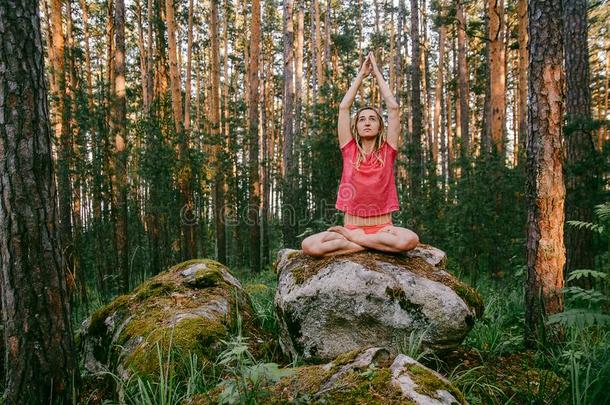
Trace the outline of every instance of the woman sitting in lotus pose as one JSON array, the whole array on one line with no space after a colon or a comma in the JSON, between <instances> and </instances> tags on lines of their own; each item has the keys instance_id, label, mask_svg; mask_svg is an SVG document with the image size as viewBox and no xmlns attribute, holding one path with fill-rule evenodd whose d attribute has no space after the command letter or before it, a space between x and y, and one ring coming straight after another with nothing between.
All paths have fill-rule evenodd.
<instances>
[{"instance_id":1,"label":"woman sitting in lotus pose","mask_svg":"<svg viewBox=\"0 0 610 405\"><path fill-rule=\"evenodd\" d=\"M338 128L339 142L343 160L342 176L335 208L344 212L344 226L334 226L323 232L309 236L301 242L304 253L314 256L322 256L358 252L368 248L390 252L406 251L415 248L419 242L418 236L412 231L392 224L391 212L399 210L394 174L394 164L397 153L400 127L399 106L377 66L373 53L369 53L353 83L345 95L339 107ZM388 123L386 136L381 115L371 107L365 107L357 111L351 129L349 111L361 83L371 72L374 74L388 110Z\"/></svg>"}]
</instances>

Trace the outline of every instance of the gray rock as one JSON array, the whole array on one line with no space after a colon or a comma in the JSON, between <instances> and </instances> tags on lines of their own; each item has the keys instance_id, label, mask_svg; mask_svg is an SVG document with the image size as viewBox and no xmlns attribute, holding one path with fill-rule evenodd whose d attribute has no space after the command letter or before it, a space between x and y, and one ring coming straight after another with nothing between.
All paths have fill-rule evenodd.
<instances>
[{"instance_id":1,"label":"gray rock","mask_svg":"<svg viewBox=\"0 0 610 405\"><path fill-rule=\"evenodd\" d=\"M179 264L145 282L129 294L117 297L114 301L96 311L83 324L79 334L81 350L85 368L91 373L114 372L126 381L134 371L140 374L159 375L158 350L165 356L172 349L171 364L174 373L184 373L191 354L196 354L200 367L213 362L222 348L221 339L225 339L237 321L238 308L244 334L259 336L257 322L248 296L226 267L212 260L200 259ZM256 346L260 340L250 339L251 344Z\"/></svg>"},{"instance_id":2,"label":"gray rock","mask_svg":"<svg viewBox=\"0 0 610 405\"><path fill-rule=\"evenodd\" d=\"M383 398L385 404L447 405L454 404L467 404L461 392L454 387L445 377L419 363L410 357L402 354L392 357L389 349L381 347L370 348L347 353L324 365L303 366L292 370L290 375L282 379L269 390L273 399L278 403L300 402L319 403L367 403L367 399Z\"/></svg>"},{"instance_id":3,"label":"gray rock","mask_svg":"<svg viewBox=\"0 0 610 405\"><path fill-rule=\"evenodd\" d=\"M463 284L445 270L446 257L444 253L436 248L421 245L407 254L394 255L370 251L355 254L317 259L304 254L300 251L284 249L279 252L276 267L278 275L278 287L275 298L275 306L280 322L280 343L285 353L309 361L328 361L343 353L372 346L387 346L395 355L412 332L421 334L423 346L435 350L451 349L459 345L473 325L475 317L482 312L482 303L476 291Z\"/></svg>"}]
</instances>

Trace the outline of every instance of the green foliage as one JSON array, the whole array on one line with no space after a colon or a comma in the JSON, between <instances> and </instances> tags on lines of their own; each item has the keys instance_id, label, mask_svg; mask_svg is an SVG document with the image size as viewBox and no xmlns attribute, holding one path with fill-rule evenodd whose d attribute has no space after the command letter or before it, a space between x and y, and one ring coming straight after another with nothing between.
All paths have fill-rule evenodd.
<instances>
[{"instance_id":1,"label":"green foliage","mask_svg":"<svg viewBox=\"0 0 610 405\"><path fill-rule=\"evenodd\" d=\"M475 348L488 357L494 357L516 352L523 348L523 335L521 326L524 320L524 305L521 291L507 288L495 291L485 298L486 305L483 314L483 319L476 323L474 327L469 334L465 343L469 346Z\"/></svg>"},{"instance_id":2,"label":"green foliage","mask_svg":"<svg viewBox=\"0 0 610 405\"><path fill-rule=\"evenodd\" d=\"M601 234L603 233L605 229L603 225L595 224L587 222L579 221L571 220L573 221L566 221L567 224L573 226L578 229L586 229L596 233Z\"/></svg>"},{"instance_id":3,"label":"green foliage","mask_svg":"<svg viewBox=\"0 0 610 405\"><path fill-rule=\"evenodd\" d=\"M445 251L452 261L458 272L468 276L471 284L476 284L476 280L483 275L492 275L499 278L511 275L516 267L522 263L525 234L526 215L523 185L525 181L523 167L510 168L501 163L497 157L487 156L469 161L465 160L457 163L453 170L462 169L462 177L444 186L432 170L424 183L423 194L413 197L411 191L399 185L399 191L402 209L398 216L398 223L415 231L422 242L434 245Z\"/></svg>"},{"instance_id":4,"label":"green foliage","mask_svg":"<svg viewBox=\"0 0 610 405\"><path fill-rule=\"evenodd\" d=\"M434 353L429 349L425 347L424 342L426 335L429 331L427 330L421 330L413 329L407 338L406 335L401 342L398 342L398 351L418 361L424 359L428 360L435 357Z\"/></svg>"},{"instance_id":5,"label":"green foliage","mask_svg":"<svg viewBox=\"0 0 610 405\"><path fill-rule=\"evenodd\" d=\"M294 372L287 370L280 370L277 364L273 363L259 363L248 350L247 339L237 334L231 339L223 342L227 347L219 356L217 364L223 367L223 368L230 378L224 380L219 383L217 388L221 389L218 399L220 404L248 404L255 403L267 397L268 393L265 388L267 384L275 382L285 376L291 375Z\"/></svg>"}]
</instances>

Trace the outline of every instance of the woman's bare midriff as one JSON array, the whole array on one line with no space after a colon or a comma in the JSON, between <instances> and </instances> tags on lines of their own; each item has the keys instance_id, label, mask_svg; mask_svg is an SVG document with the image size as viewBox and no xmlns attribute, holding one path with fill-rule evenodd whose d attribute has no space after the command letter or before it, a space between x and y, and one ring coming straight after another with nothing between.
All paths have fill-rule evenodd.
<instances>
[{"instance_id":1,"label":"woman's bare midriff","mask_svg":"<svg viewBox=\"0 0 610 405\"><path fill-rule=\"evenodd\" d=\"M384 214L379 216L367 217L362 217L346 213L344 215L344 225L351 225L364 226L377 225L386 223L391 222L391 213Z\"/></svg>"}]
</instances>

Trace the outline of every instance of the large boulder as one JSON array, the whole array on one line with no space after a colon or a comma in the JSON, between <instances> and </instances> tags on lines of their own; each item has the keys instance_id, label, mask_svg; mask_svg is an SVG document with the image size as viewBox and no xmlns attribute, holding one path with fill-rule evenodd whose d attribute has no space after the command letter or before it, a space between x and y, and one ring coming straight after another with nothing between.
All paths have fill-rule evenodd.
<instances>
[{"instance_id":1,"label":"large boulder","mask_svg":"<svg viewBox=\"0 0 610 405\"><path fill-rule=\"evenodd\" d=\"M237 279L233 277L226 267L212 260L202 259L189 261L175 266L142 284L130 294L120 296L94 313L83 323L79 337L86 370L92 373L111 370L126 381L134 371L141 375L159 375L159 354L165 360L169 358L169 365L174 375L180 375L187 372L185 364L189 364L190 356L196 355L200 367L216 360L218 353L222 348L220 340L236 329L238 322L238 312L243 333L250 336L250 342L255 346L261 342L250 301Z\"/></svg>"},{"instance_id":2,"label":"large boulder","mask_svg":"<svg viewBox=\"0 0 610 405\"><path fill-rule=\"evenodd\" d=\"M368 251L348 255L314 258L296 250L283 249L279 252L275 267L279 278L275 301L280 327L280 344L285 353L311 362L328 361L345 352L378 345L387 347L394 353L398 352L401 344L408 340L413 331L421 336L423 346L433 350L443 350L453 348L460 344L473 325L477 315L481 315L483 307L479 294L446 271L446 255L441 251L428 245L421 245L406 253L396 254Z\"/></svg>"}]
</instances>

